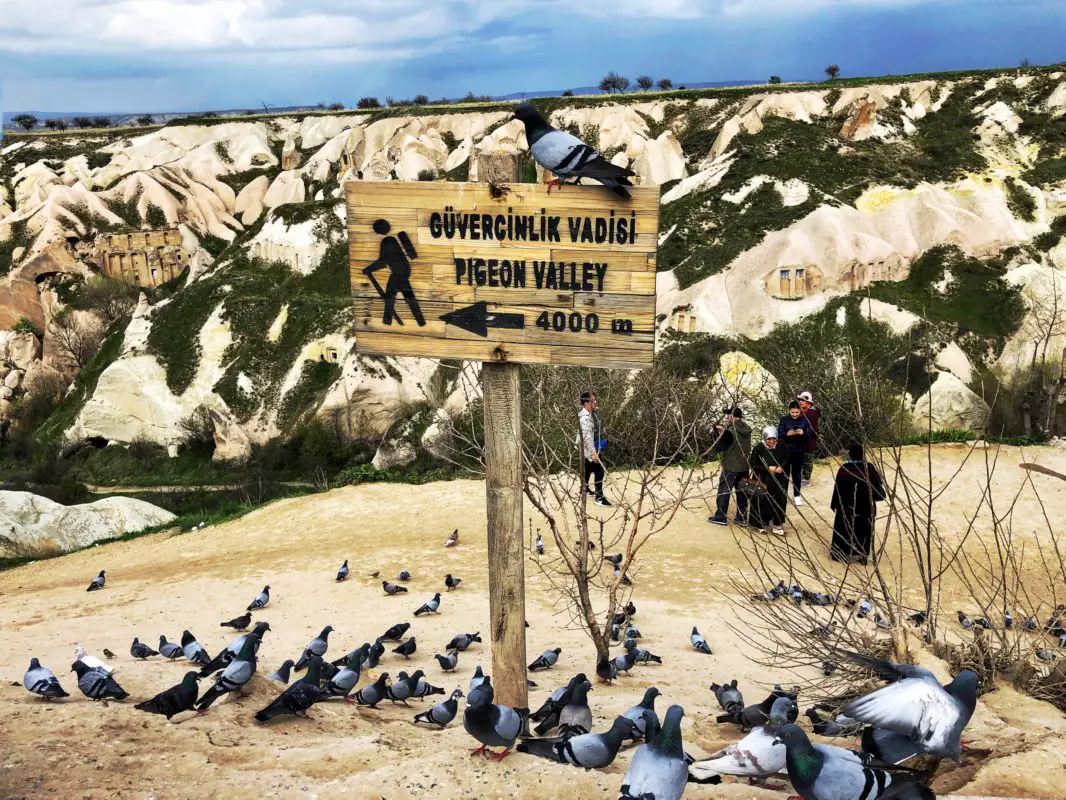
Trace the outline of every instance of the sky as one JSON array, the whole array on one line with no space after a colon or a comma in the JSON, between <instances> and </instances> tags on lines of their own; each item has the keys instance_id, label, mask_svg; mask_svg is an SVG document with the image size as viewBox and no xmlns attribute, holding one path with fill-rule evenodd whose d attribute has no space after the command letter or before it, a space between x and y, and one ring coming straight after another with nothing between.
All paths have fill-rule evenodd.
<instances>
[{"instance_id":1,"label":"sky","mask_svg":"<svg viewBox=\"0 0 1066 800\"><path fill-rule=\"evenodd\" d=\"M469 92L493 95L594 85L610 69L633 78L640 74L672 78L674 83L765 79L773 73L787 80L822 79L825 65L837 63L843 77L1016 66L1025 58L1035 65L1066 61L1066 0L180 0L0 0L0 110L11 111L153 112L248 108L339 102L352 106L360 97L461 96Z\"/></svg>"}]
</instances>

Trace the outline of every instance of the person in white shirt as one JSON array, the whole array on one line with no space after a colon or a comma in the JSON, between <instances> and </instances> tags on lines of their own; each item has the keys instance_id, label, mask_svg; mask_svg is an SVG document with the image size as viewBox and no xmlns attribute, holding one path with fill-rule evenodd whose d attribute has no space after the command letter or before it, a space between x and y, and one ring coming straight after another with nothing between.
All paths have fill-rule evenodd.
<instances>
[{"instance_id":1,"label":"person in white shirt","mask_svg":"<svg viewBox=\"0 0 1066 800\"><path fill-rule=\"evenodd\" d=\"M603 436L599 416L597 412L598 402L596 396L590 392L583 392L580 398L581 409L578 414L580 434L580 446L583 459L583 488L587 495L594 495L596 504L609 507L611 505L604 496L603 484L605 472L600 456L606 440ZM588 486L590 477L595 477L595 491Z\"/></svg>"}]
</instances>

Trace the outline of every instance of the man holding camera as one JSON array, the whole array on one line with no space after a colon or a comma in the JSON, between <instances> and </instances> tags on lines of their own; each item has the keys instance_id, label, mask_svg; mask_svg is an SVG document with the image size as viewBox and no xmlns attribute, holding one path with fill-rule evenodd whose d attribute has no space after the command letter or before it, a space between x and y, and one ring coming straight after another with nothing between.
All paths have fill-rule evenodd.
<instances>
[{"instance_id":1,"label":"man holding camera","mask_svg":"<svg viewBox=\"0 0 1066 800\"><path fill-rule=\"evenodd\" d=\"M716 499L717 503L716 513L708 518L709 523L724 526L728 525L728 510L730 495L734 493L736 485L739 479L748 475L750 468L751 440L751 428L743 419L743 411L739 406L723 410L724 418L723 422L715 426L718 436L714 448L722 454L720 480ZM734 521L736 525L746 526L747 506L747 499L741 492L736 491L737 512Z\"/></svg>"}]
</instances>

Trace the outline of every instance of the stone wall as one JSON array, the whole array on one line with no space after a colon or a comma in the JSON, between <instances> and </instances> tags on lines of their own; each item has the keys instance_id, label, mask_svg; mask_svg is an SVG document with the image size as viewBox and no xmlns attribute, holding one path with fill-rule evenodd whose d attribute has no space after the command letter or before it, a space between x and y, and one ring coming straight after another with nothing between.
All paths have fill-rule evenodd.
<instances>
[{"instance_id":1,"label":"stone wall","mask_svg":"<svg viewBox=\"0 0 1066 800\"><path fill-rule=\"evenodd\" d=\"M182 245L180 232L176 229L104 235L96 241L96 262L101 271L109 277L136 285L155 287L178 276L189 262L189 254Z\"/></svg>"}]
</instances>

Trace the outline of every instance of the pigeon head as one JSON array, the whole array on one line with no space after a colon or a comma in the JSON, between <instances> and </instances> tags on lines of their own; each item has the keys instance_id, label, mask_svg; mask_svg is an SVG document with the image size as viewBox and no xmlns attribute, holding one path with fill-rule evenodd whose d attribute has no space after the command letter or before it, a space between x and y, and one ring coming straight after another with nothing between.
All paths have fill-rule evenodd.
<instances>
[{"instance_id":1,"label":"pigeon head","mask_svg":"<svg viewBox=\"0 0 1066 800\"><path fill-rule=\"evenodd\" d=\"M183 647L191 642L195 641L195 637L188 629L184 630L181 638L181 642Z\"/></svg>"},{"instance_id":2,"label":"pigeon head","mask_svg":"<svg viewBox=\"0 0 1066 800\"><path fill-rule=\"evenodd\" d=\"M270 586L269 585L265 585L263 590L261 591L266 592L267 592L270 590Z\"/></svg>"},{"instance_id":3,"label":"pigeon head","mask_svg":"<svg viewBox=\"0 0 1066 800\"><path fill-rule=\"evenodd\" d=\"M552 130L551 126L536 107L531 103L525 102L515 107L515 118L521 120L524 124L527 138L527 142L531 143Z\"/></svg>"},{"instance_id":4,"label":"pigeon head","mask_svg":"<svg viewBox=\"0 0 1066 800\"><path fill-rule=\"evenodd\" d=\"M557 655L561 654L561 652L562 648L556 647L558 648L554 648L552 652L553 652Z\"/></svg>"},{"instance_id":5,"label":"pigeon head","mask_svg":"<svg viewBox=\"0 0 1066 800\"><path fill-rule=\"evenodd\" d=\"M668 709L659 734L657 745L660 751L679 757L684 758L680 725L685 710L679 705L673 705Z\"/></svg>"},{"instance_id":6,"label":"pigeon head","mask_svg":"<svg viewBox=\"0 0 1066 800\"><path fill-rule=\"evenodd\" d=\"M451 695L451 699L456 700L460 698L465 696L461 689L458 688L453 691Z\"/></svg>"},{"instance_id":7,"label":"pigeon head","mask_svg":"<svg viewBox=\"0 0 1066 800\"><path fill-rule=\"evenodd\" d=\"M195 685L199 681L200 677L198 671L189 671L185 673L183 680L183 684L188 687Z\"/></svg>"},{"instance_id":8,"label":"pigeon head","mask_svg":"<svg viewBox=\"0 0 1066 800\"><path fill-rule=\"evenodd\" d=\"M105 575L105 570L101 570L99 574L99 577L104 577Z\"/></svg>"},{"instance_id":9,"label":"pigeon head","mask_svg":"<svg viewBox=\"0 0 1066 800\"><path fill-rule=\"evenodd\" d=\"M969 709L975 709L977 693L980 681L979 676L971 670L965 669L958 673L952 681L945 689L947 692Z\"/></svg>"},{"instance_id":10,"label":"pigeon head","mask_svg":"<svg viewBox=\"0 0 1066 800\"><path fill-rule=\"evenodd\" d=\"M39 669L41 666L38 658L32 657L30 663L29 668L30 670Z\"/></svg>"},{"instance_id":11,"label":"pigeon head","mask_svg":"<svg viewBox=\"0 0 1066 800\"><path fill-rule=\"evenodd\" d=\"M657 697L661 695L661 692L656 687L652 686L647 689L641 704L644 707L650 709L654 707L654 702Z\"/></svg>"},{"instance_id":12,"label":"pigeon head","mask_svg":"<svg viewBox=\"0 0 1066 800\"><path fill-rule=\"evenodd\" d=\"M87 651L82 647L80 645L76 645L75 651L76 659L80 660L87 655Z\"/></svg>"},{"instance_id":13,"label":"pigeon head","mask_svg":"<svg viewBox=\"0 0 1066 800\"><path fill-rule=\"evenodd\" d=\"M770 715L770 719L772 723L776 723L787 722L788 717L793 706L793 700L785 695L784 697L778 697L772 704Z\"/></svg>"},{"instance_id":14,"label":"pigeon head","mask_svg":"<svg viewBox=\"0 0 1066 800\"><path fill-rule=\"evenodd\" d=\"M75 661L72 665L71 670L77 674L79 678L91 669L79 659Z\"/></svg>"},{"instance_id":15,"label":"pigeon head","mask_svg":"<svg viewBox=\"0 0 1066 800\"><path fill-rule=\"evenodd\" d=\"M271 629L269 623L265 622L258 622L254 627L252 633L261 637L263 634Z\"/></svg>"},{"instance_id":16,"label":"pigeon head","mask_svg":"<svg viewBox=\"0 0 1066 800\"><path fill-rule=\"evenodd\" d=\"M423 670L419 669L414 672L409 678L410 682L415 683L422 678L425 674Z\"/></svg>"},{"instance_id":17,"label":"pigeon head","mask_svg":"<svg viewBox=\"0 0 1066 800\"><path fill-rule=\"evenodd\" d=\"M321 631L321 638L326 639L330 633L334 631L333 627L328 625Z\"/></svg>"},{"instance_id":18,"label":"pigeon head","mask_svg":"<svg viewBox=\"0 0 1066 800\"><path fill-rule=\"evenodd\" d=\"M792 747L799 749L806 749L810 747L810 741L805 732L797 725L793 723L787 723L780 727L773 743L775 745L782 745L787 748Z\"/></svg>"}]
</instances>

